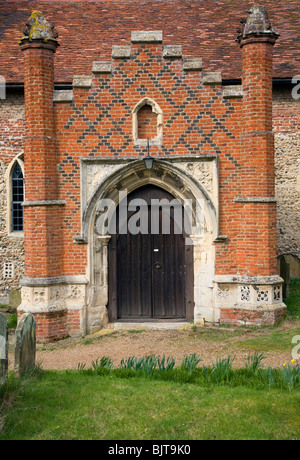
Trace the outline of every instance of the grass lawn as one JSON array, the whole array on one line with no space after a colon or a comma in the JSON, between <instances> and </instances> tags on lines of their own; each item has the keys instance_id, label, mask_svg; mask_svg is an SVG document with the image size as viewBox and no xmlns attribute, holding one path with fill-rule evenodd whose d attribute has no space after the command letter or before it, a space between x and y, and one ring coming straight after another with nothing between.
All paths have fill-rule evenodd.
<instances>
[{"instance_id":1,"label":"grass lawn","mask_svg":"<svg viewBox=\"0 0 300 460\"><path fill-rule=\"evenodd\" d=\"M300 391L286 391L278 389L267 389L259 390L242 386L201 386L191 383L178 383L170 381L154 380L141 377L121 378L111 373L104 375L91 374L74 371L43 371L23 384L11 408L5 413L4 427L0 433L0 440L152 440L212 440L217 439L236 440L240 439L281 440L300 440Z\"/></svg>"},{"instance_id":2,"label":"grass lawn","mask_svg":"<svg viewBox=\"0 0 300 460\"><path fill-rule=\"evenodd\" d=\"M300 336L300 326L286 330L275 330L267 333L256 338L252 338L248 340L243 340L235 342L235 346L245 349L261 351L270 352L283 351L287 351L291 350L296 345L292 345L292 339L296 336Z\"/></svg>"},{"instance_id":3,"label":"grass lawn","mask_svg":"<svg viewBox=\"0 0 300 460\"><path fill-rule=\"evenodd\" d=\"M110 362L104 362L104 367L97 367L100 363L96 363L93 369L86 369L84 363L79 370L54 371L39 370L27 378L17 379L10 372L8 386L0 388L0 440L174 440L245 440L300 440L300 372L299 361L279 369L256 367L254 358L250 367L242 369L233 369L230 362L216 361L212 368L207 368L200 363L198 368L193 368L193 360L186 362L186 367L160 371L157 366L152 373L151 362L144 359L145 371L135 369L126 362L122 369L110 368ZM248 330L243 328L195 329L189 335L189 340L202 340L229 343L234 339L234 346L257 352L257 359L262 352L292 350L292 337L300 335L300 280L291 282L290 297L286 300L288 327L279 327ZM133 365L138 366L138 361Z\"/></svg>"},{"instance_id":4,"label":"grass lawn","mask_svg":"<svg viewBox=\"0 0 300 460\"><path fill-rule=\"evenodd\" d=\"M235 343L235 345L247 349L262 351L287 351L292 349L295 345L292 345L292 339L296 336L300 336L300 327L299 323L300 317L300 280L292 279L290 283L290 293L289 298L284 301L287 306L287 319L291 321L295 322L295 327L291 327L286 330L277 330L277 327L273 328L269 328L265 331L269 333L260 335L259 337L248 340L242 340ZM264 332L263 328L261 332Z\"/></svg>"},{"instance_id":5,"label":"grass lawn","mask_svg":"<svg viewBox=\"0 0 300 460\"><path fill-rule=\"evenodd\" d=\"M290 290L288 299L283 300L287 306L288 317L289 317L296 320L300 320L300 280L298 279L291 279L290 284Z\"/></svg>"},{"instance_id":6,"label":"grass lawn","mask_svg":"<svg viewBox=\"0 0 300 460\"><path fill-rule=\"evenodd\" d=\"M17 324L17 314L16 309L9 306L4 305L0 304L0 313L4 314L7 318L8 325L8 329L11 329L16 328Z\"/></svg>"}]
</instances>

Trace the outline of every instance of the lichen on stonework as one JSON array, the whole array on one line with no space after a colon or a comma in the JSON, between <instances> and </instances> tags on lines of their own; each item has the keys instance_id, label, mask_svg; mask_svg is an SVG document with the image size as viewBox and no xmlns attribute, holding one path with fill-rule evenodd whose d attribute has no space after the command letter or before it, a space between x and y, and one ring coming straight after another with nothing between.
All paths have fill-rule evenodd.
<instances>
[{"instance_id":1,"label":"lichen on stonework","mask_svg":"<svg viewBox=\"0 0 300 460\"><path fill-rule=\"evenodd\" d=\"M30 17L22 36L20 43L25 40L33 41L34 40L42 40L46 42L50 40L57 40L58 34L54 30L54 26L47 21L44 16L42 12L38 11L33 11Z\"/></svg>"},{"instance_id":2,"label":"lichen on stonework","mask_svg":"<svg viewBox=\"0 0 300 460\"><path fill-rule=\"evenodd\" d=\"M241 20L241 24L243 24L243 27L238 29L239 34L236 40L240 43L241 39L253 34L271 35L276 39L280 36L274 29L272 25L267 12L264 6L252 6L248 12L249 16Z\"/></svg>"}]
</instances>

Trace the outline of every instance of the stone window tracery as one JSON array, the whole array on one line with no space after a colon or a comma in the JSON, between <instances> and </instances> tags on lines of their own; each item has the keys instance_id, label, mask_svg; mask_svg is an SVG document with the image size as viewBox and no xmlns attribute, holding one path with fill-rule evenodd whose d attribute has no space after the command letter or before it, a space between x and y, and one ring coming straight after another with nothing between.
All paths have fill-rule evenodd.
<instances>
[{"instance_id":1,"label":"stone window tracery","mask_svg":"<svg viewBox=\"0 0 300 460\"><path fill-rule=\"evenodd\" d=\"M24 229L23 209L22 204L24 200L24 183L23 172L18 162L16 162L12 172L12 189L11 212L11 228L12 232L23 231Z\"/></svg>"},{"instance_id":2,"label":"stone window tracery","mask_svg":"<svg viewBox=\"0 0 300 460\"><path fill-rule=\"evenodd\" d=\"M7 197L7 229L8 233L15 234L23 234L24 228L24 219L22 202L24 201L24 164L23 155L19 155L11 162L6 171Z\"/></svg>"}]
</instances>

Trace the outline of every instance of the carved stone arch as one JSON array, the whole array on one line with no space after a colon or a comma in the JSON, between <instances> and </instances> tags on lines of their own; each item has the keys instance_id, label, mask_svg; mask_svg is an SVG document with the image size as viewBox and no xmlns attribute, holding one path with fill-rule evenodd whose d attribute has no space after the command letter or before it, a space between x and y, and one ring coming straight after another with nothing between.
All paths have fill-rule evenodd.
<instances>
[{"instance_id":1,"label":"carved stone arch","mask_svg":"<svg viewBox=\"0 0 300 460\"><path fill-rule=\"evenodd\" d=\"M20 166L24 176L24 155L25 154L21 153L17 155L13 158L13 159L9 164L6 170L5 176L7 180L11 175L12 170L17 162Z\"/></svg>"},{"instance_id":2,"label":"carved stone arch","mask_svg":"<svg viewBox=\"0 0 300 460\"><path fill-rule=\"evenodd\" d=\"M218 236L218 214L217 203L213 201L210 195L202 184L193 176L185 170L166 160L155 161L153 169L146 171L142 160L137 160L120 167L116 166L115 171L107 177L104 176L103 181L99 183L97 188L89 200L83 213L82 234L84 240L89 241L93 235L98 203L104 200L109 200L118 206L120 197L120 191L125 191L129 194L136 189L148 184L153 184L165 190L170 193L184 205L184 200L203 200L205 216L207 223L206 227L214 239ZM193 207L193 226L195 225L196 211Z\"/></svg>"},{"instance_id":3,"label":"carved stone arch","mask_svg":"<svg viewBox=\"0 0 300 460\"><path fill-rule=\"evenodd\" d=\"M133 137L135 145L147 146L147 139L139 139L138 116L139 112L143 107L147 105L151 106L153 114L156 114L157 128L156 136L148 140L153 144L151 145L161 145L163 136L163 112L158 103L149 97L145 97L135 106L132 112L133 132Z\"/></svg>"},{"instance_id":4,"label":"carved stone arch","mask_svg":"<svg viewBox=\"0 0 300 460\"><path fill-rule=\"evenodd\" d=\"M195 302L194 317L196 321L203 317L214 321L213 287L215 256L214 240L218 235L218 203L206 189L202 183L197 180L197 175L190 174L184 163L180 161L176 164L167 160L156 160L151 171L145 170L143 160L132 160L121 164L117 162L110 174L103 174L103 179L97 182L97 187L86 204L82 219L82 238L88 242L89 266L89 286L87 306L87 325L90 332L97 329L102 321L103 314L107 315L108 295L108 247L110 239L109 232L104 233L97 231L97 220L104 204L108 210L111 205L110 216L116 210L124 191L128 194L141 187L148 184L156 185L170 193L184 205L185 200L200 200L204 214L204 231L190 235L190 242L193 246L194 256L193 268L194 274L194 296ZM194 229L197 216L195 206L192 211L193 227Z\"/></svg>"}]
</instances>

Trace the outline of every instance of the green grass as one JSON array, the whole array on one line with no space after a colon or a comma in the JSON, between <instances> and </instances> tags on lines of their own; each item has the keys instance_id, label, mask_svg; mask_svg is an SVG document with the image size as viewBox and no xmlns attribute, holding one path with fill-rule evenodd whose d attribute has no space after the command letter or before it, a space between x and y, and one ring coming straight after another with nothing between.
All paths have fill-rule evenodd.
<instances>
[{"instance_id":1,"label":"green grass","mask_svg":"<svg viewBox=\"0 0 300 460\"><path fill-rule=\"evenodd\" d=\"M12 329L17 327L18 320L17 315L18 314L14 313L10 315L7 319L8 329Z\"/></svg>"},{"instance_id":2,"label":"green grass","mask_svg":"<svg viewBox=\"0 0 300 460\"><path fill-rule=\"evenodd\" d=\"M235 346L250 350L262 351L269 352L291 352L294 346L292 342L293 337L300 336L300 326L286 330L272 330L267 333L256 338L252 338L235 342Z\"/></svg>"},{"instance_id":3,"label":"green grass","mask_svg":"<svg viewBox=\"0 0 300 460\"><path fill-rule=\"evenodd\" d=\"M194 354L184 358L179 366L174 367L174 359L152 355L142 358L132 357L122 361L120 367L114 368L111 358L104 357L93 362L92 367L87 369L84 363L79 363L78 370L56 371L43 371L38 367L34 373L18 380L10 372L8 384L0 389L0 408L2 400L2 413L0 417L0 440L61 440L66 439L147 440L242 439L300 439L300 365L295 362L279 369L263 367L264 354L256 353L248 356L244 368L234 369L232 365L234 358L229 355L227 359L217 359L211 367L202 366L200 357Z\"/></svg>"},{"instance_id":4,"label":"green grass","mask_svg":"<svg viewBox=\"0 0 300 460\"><path fill-rule=\"evenodd\" d=\"M17 326L17 316L16 309L9 306L0 304L0 312L1 314L1 309L5 311L10 313L9 316L7 316L8 329L16 328Z\"/></svg>"},{"instance_id":5,"label":"green grass","mask_svg":"<svg viewBox=\"0 0 300 460\"><path fill-rule=\"evenodd\" d=\"M189 337L198 340L202 340L210 342L225 342L233 338L245 335L245 327L240 327L233 330L229 329L229 331L227 326L222 326L219 328L214 329L212 328L206 328L201 326L190 332Z\"/></svg>"},{"instance_id":6,"label":"green grass","mask_svg":"<svg viewBox=\"0 0 300 460\"><path fill-rule=\"evenodd\" d=\"M0 440L124 440L164 440L223 439L300 440L300 393L283 391L278 389L266 389L260 390L244 386L220 386L216 385L202 386L196 383L187 383L149 378L132 374L130 378L126 374L127 370L107 370L102 376L96 372L74 371L43 371L21 386L13 404L5 414L4 428L0 432Z\"/></svg>"},{"instance_id":7,"label":"green grass","mask_svg":"<svg viewBox=\"0 0 300 460\"><path fill-rule=\"evenodd\" d=\"M293 350L292 338L300 333L300 281L291 280L290 298L285 301L288 307L288 318L293 326L284 330L277 327L264 329L246 328L195 329L188 336L190 340L207 340L227 342L234 340L234 346L252 350L243 368L234 369L232 365L234 357L229 355L227 359L218 359L209 367L203 366L200 357L193 355L186 357L181 363L176 363L172 357L157 357L152 355L144 358L132 357L122 361L119 367L115 368L110 358L103 357L94 361L91 368L87 369L85 363L79 363L77 371L40 371L27 378L17 379L10 372L8 384L0 388L0 440L61 440L65 439L110 440L206 440L221 439L300 440L300 372L299 363L290 363L277 369L263 366L264 352L283 352Z\"/></svg>"},{"instance_id":8,"label":"green grass","mask_svg":"<svg viewBox=\"0 0 300 460\"><path fill-rule=\"evenodd\" d=\"M295 345L292 342L293 337L300 335L300 328L299 324L300 316L300 280L292 279L290 285L290 293L289 298L284 301L287 306L287 319L295 322L295 326L285 330L281 330L276 327L273 328L261 329L261 335L255 338L251 338L235 342L236 346L251 350L271 352L285 352L292 351L292 349Z\"/></svg>"},{"instance_id":9,"label":"green grass","mask_svg":"<svg viewBox=\"0 0 300 460\"><path fill-rule=\"evenodd\" d=\"M287 306L287 313L289 317L293 319L300 320L300 280L298 279L291 279L290 284L290 290L288 299L285 299L285 303Z\"/></svg>"}]
</instances>

